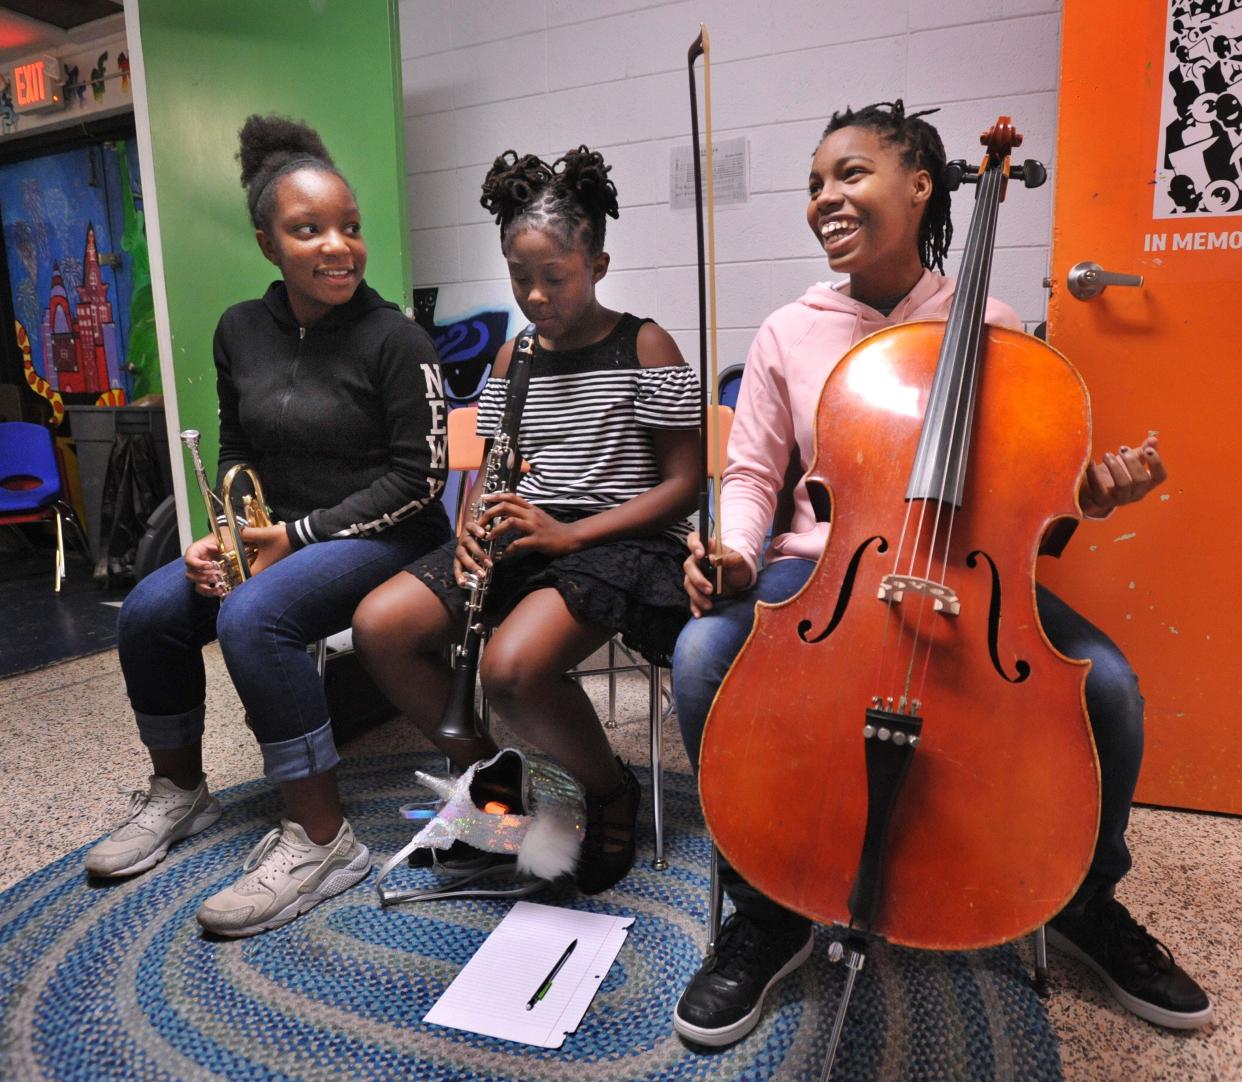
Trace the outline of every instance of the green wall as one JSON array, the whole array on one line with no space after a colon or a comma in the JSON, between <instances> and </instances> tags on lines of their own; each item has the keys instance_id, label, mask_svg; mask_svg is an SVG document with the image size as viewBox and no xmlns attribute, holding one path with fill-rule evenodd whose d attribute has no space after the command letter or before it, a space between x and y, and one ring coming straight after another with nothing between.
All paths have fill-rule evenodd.
<instances>
[{"instance_id":1,"label":"green wall","mask_svg":"<svg viewBox=\"0 0 1242 1082\"><path fill-rule=\"evenodd\" d=\"M319 131L335 161L357 191L369 253L367 281L385 297L406 307L411 297L399 43L396 0L141 0L137 3L180 429L195 427L203 433L203 459L213 475L219 440L211 337L220 314L232 303L259 296L279 273L260 255L248 217L236 159L238 129L249 114L276 112L304 120ZM204 532L206 521L192 476L187 477L195 536Z\"/></svg>"}]
</instances>

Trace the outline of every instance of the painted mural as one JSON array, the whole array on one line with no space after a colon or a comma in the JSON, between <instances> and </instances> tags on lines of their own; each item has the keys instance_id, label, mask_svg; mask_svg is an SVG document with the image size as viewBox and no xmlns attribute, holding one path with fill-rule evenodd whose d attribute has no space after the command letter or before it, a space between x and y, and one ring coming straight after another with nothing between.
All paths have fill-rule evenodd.
<instances>
[{"instance_id":1,"label":"painted mural","mask_svg":"<svg viewBox=\"0 0 1242 1082\"><path fill-rule=\"evenodd\" d=\"M133 201L142 198L130 188L139 174L132 142L89 147L0 166L0 210L15 316L28 336L33 373L53 391L84 401L124 401L133 397L134 381L127 367L134 289L135 256L126 247L125 226L130 226L132 249Z\"/></svg>"},{"instance_id":2,"label":"painted mural","mask_svg":"<svg viewBox=\"0 0 1242 1082\"><path fill-rule=\"evenodd\" d=\"M435 344L444 380L445 391L451 407L473 404L481 392L496 354L507 339L510 324L522 318L506 286L494 306L480 307L448 316L442 313L437 317L437 306L454 311L453 300L442 295L453 292L453 286L438 287L418 288L413 291L414 318L428 333Z\"/></svg>"},{"instance_id":3,"label":"painted mural","mask_svg":"<svg viewBox=\"0 0 1242 1082\"><path fill-rule=\"evenodd\" d=\"M1169 0L1159 156L1156 174L1154 218L1242 214L1242 0Z\"/></svg>"}]
</instances>

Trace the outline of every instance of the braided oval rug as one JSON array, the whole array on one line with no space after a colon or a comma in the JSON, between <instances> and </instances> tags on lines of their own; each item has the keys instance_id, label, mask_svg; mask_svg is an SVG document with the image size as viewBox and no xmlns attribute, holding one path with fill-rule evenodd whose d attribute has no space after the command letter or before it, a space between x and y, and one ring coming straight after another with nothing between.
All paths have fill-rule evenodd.
<instances>
[{"instance_id":1,"label":"braided oval rug","mask_svg":"<svg viewBox=\"0 0 1242 1082\"><path fill-rule=\"evenodd\" d=\"M568 892L534 900L635 916L629 938L576 1033L558 1050L544 1050L424 1024L421 1018L507 910L507 902L447 901L378 907L372 878L278 930L239 942L202 937L193 916L202 900L237 876L247 852L279 817L279 797L265 781L248 783L220 794L227 812L215 826L173 848L166 860L144 875L108 885L89 884L81 868L83 848L0 893L0 1078L23 1080L359 1079L476 1080L817 1080L845 973L825 960L829 934L821 928L813 960L774 989L757 1031L734 1047L705 1054L688 1049L671 1031L676 999L702 959L709 851L691 777L666 772L667 871L650 869L653 840L645 801L638 866L616 889L590 900ZM857 984L834 1077L839 1080L1053 1080L1062 1077L1055 1037L1012 947L954 955L880 947L873 950ZM416 764L436 771L437 757L406 755L346 763L339 769L347 816L376 857L397 850L411 833L395 809L413 796L408 780ZM430 882L432 873L400 869L402 883Z\"/></svg>"}]
</instances>

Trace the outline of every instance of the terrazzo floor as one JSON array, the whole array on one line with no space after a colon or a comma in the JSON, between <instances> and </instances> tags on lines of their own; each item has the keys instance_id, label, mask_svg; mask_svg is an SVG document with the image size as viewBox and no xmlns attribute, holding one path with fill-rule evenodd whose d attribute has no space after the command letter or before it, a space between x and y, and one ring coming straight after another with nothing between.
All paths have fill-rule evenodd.
<instances>
[{"instance_id":1,"label":"terrazzo floor","mask_svg":"<svg viewBox=\"0 0 1242 1082\"><path fill-rule=\"evenodd\" d=\"M1215 1005L1215 1023L1195 1032L1179 1033L1155 1028L1119 1009L1088 970L1052 954L1054 993L1049 1008L1069 1082L1227 1082L1242 1078L1242 833L1242 820L1138 807L1134 813L1129 837L1136 865L1117 893L1139 920L1172 947L1178 960L1206 987ZM113 827L124 807L123 791L144 783L150 766L134 732L115 655L111 650L0 681L0 776L3 780L4 831L0 832L0 890ZM207 650L209 691L204 759L213 788L220 789L260 776L261 760L228 681L217 648ZM647 761L647 688L643 676L621 676L615 745L622 757ZM398 718L342 746L344 756L376 755L425 747ZM664 742L666 767L681 771L689 768L673 723ZM588 683L601 710L607 681L597 678Z\"/></svg>"}]
</instances>

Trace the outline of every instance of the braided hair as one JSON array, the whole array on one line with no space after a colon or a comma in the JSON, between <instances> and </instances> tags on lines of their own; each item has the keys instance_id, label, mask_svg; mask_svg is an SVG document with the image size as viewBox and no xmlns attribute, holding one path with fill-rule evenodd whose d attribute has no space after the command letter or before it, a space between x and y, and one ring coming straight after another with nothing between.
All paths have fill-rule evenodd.
<instances>
[{"instance_id":1,"label":"braided hair","mask_svg":"<svg viewBox=\"0 0 1242 1082\"><path fill-rule=\"evenodd\" d=\"M875 103L855 111L847 108L842 112L834 112L821 137L821 141L839 129L854 126L873 131L888 144L900 147L902 163L911 170L926 170L932 178L932 190L920 227L919 237L920 257L923 266L943 272L944 262L952 237L951 196L944 179L946 156L942 141L936 128L920 118L939 109L929 109L906 114L903 100Z\"/></svg>"},{"instance_id":2,"label":"braided hair","mask_svg":"<svg viewBox=\"0 0 1242 1082\"><path fill-rule=\"evenodd\" d=\"M583 145L570 151L550 165L534 155L519 156L511 149L496 158L482 185L481 205L491 213L500 227L502 249L507 255L512 238L526 229L537 229L551 234L565 251L580 247L591 257L603 252L607 217L619 218L616 186L608 177L610 169L600 154Z\"/></svg>"},{"instance_id":3,"label":"braided hair","mask_svg":"<svg viewBox=\"0 0 1242 1082\"><path fill-rule=\"evenodd\" d=\"M317 132L303 123L274 114L262 116L256 114L248 117L239 132L240 148L236 156L241 165L241 184L247 191L247 205L252 223L256 229L268 231L274 209L278 179L303 168L329 173L339 178L350 187L332 159Z\"/></svg>"}]
</instances>

